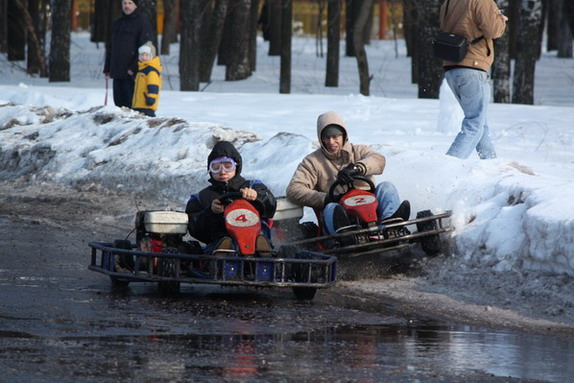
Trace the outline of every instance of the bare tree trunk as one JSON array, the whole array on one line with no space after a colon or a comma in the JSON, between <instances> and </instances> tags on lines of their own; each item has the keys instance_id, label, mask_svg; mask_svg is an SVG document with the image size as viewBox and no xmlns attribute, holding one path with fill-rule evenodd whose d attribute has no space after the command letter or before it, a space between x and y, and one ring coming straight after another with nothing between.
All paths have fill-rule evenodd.
<instances>
[{"instance_id":1,"label":"bare tree trunk","mask_svg":"<svg viewBox=\"0 0 574 383\"><path fill-rule=\"evenodd\" d=\"M15 3L21 13L27 33L28 39L28 58L27 73L32 74L39 74L43 77L46 77L48 73L44 52L35 27L36 25L40 25L39 20L39 10L35 9L35 21L30 13L25 1L19 0L15 0ZM33 8L39 6L38 2L34 2L34 4L30 3Z\"/></svg>"},{"instance_id":2,"label":"bare tree trunk","mask_svg":"<svg viewBox=\"0 0 574 383\"><path fill-rule=\"evenodd\" d=\"M8 49L8 0L0 0L0 53L6 53Z\"/></svg>"},{"instance_id":3,"label":"bare tree trunk","mask_svg":"<svg viewBox=\"0 0 574 383\"><path fill-rule=\"evenodd\" d=\"M269 28L269 56L279 56L281 53L281 5L280 0L270 0L268 3L270 17Z\"/></svg>"},{"instance_id":4,"label":"bare tree trunk","mask_svg":"<svg viewBox=\"0 0 574 383\"><path fill-rule=\"evenodd\" d=\"M316 56L321 58L324 56L323 51L323 33L322 22L324 13L325 5L325 0L318 0L318 14L316 26L316 37L315 42L316 52Z\"/></svg>"},{"instance_id":5,"label":"bare tree trunk","mask_svg":"<svg viewBox=\"0 0 574 383\"><path fill-rule=\"evenodd\" d=\"M416 0L403 0L403 18L405 39L407 50L407 56L411 58L411 83L416 84L418 81L418 53L417 46L418 42L417 33L416 21L418 18L417 8L415 4Z\"/></svg>"},{"instance_id":6,"label":"bare tree trunk","mask_svg":"<svg viewBox=\"0 0 574 383\"><path fill-rule=\"evenodd\" d=\"M94 11L91 20L91 32L90 41L95 42L105 42L107 38L108 34L109 25L109 20L108 16L110 7L107 1L103 0L94 0Z\"/></svg>"},{"instance_id":7,"label":"bare tree trunk","mask_svg":"<svg viewBox=\"0 0 574 383\"><path fill-rule=\"evenodd\" d=\"M356 20L357 19L361 4L361 0L346 0L346 11L345 15L346 25L345 55L348 57L355 57L354 44L354 32Z\"/></svg>"},{"instance_id":8,"label":"bare tree trunk","mask_svg":"<svg viewBox=\"0 0 574 383\"><path fill-rule=\"evenodd\" d=\"M407 52L407 57L412 57L411 49L413 42L413 38L414 34L413 30L416 18L416 11L413 2L415 0L402 0L403 10L403 30L404 36Z\"/></svg>"},{"instance_id":9,"label":"bare tree trunk","mask_svg":"<svg viewBox=\"0 0 574 383\"><path fill-rule=\"evenodd\" d=\"M44 65L44 75L47 75L47 69L45 66L44 53L42 49L42 45L40 35L35 27L41 25L40 16L40 5L41 1L37 0L28 0L28 8L22 10L23 12L28 11L28 16L24 15L27 25L28 34L27 39L27 74L39 74L41 71L42 60ZM24 3L19 0L22 6Z\"/></svg>"},{"instance_id":10,"label":"bare tree trunk","mask_svg":"<svg viewBox=\"0 0 574 383\"><path fill-rule=\"evenodd\" d=\"M210 29L208 34L206 43L204 45L204 51L200 59L200 82L210 82L211 80L212 71L219 48L221 43L230 0L216 0L213 11L210 23Z\"/></svg>"},{"instance_id":11,"label":"bare tree trunk","mask_svg":"<svg viewBox=\"0 0 574 383\"><path fill-rule=\"evenodd\" d=\"M510 59L509 44L510 36L506 32L503 36L494 41L495 49L495 57L492 69L492 73L494 94L494 102L499 103L510 103L511 99L510 94L510 68L511 70ZM509 0L498 0L498 6L504 14L508 14Z\"/></svg>"},{"instance_id":12,"label":"bare tree trunk","mask_svg":"<svg viewBox=\"0 0 574 383\"><path fill-rule=\"evenodd\" d=\"M368 23L369 14L372 8L372 0L363 0L354 23L353 34L353 38L354 52L357 60L360 83L360 94L366 96L370 96L370 85L371 77L369 73L368 62L365 48L364 33L366 27Z\"/></svg>"},{"instance_id":13,"label":"bare tree trunk","mask_svg":"<svg viewBox=\"0 0 574 383\"><path fill-rule=\"evenodd\" d=\"M201 55L200 35L202 11L204 1L181 1L181 8L180 19L181 31L180 54L179 70L180 72L180 91L199 91L199 58Z\"/></svg>"},{"instance_id":14,"label":"bare tree trunk","mask_svg":"<svg viewBox=\"0 0 574 383\"><path fill-rule=\"evenodd\" d=\"M418 67L418 98L438 98L443 74L440 61L435 58L432 46L432 42L439 30L439 9L441 2L440 0L419 0L418 17L417 65Z\"/></svg>"},{"instance_id":15,"label":"bare tree trunk","mask_svg":"<svg viewBox=\"0 0 574 383\"><path fill-rule=\"evenodd\" d=\"M152 27L153 34L153 38L152 42L155 47L158 48L157 27L157 0L144 0L146 1L141 1L139 6L143 8L143 12L146 16Z\"/></svg>"},{"instance_id":16,"label":"bare tree trunk","mask_svg":"<svg viewBox=\"0 0 574 383\"><path fill-rule=\"evenodd\" d=\"M26 26L21 9L15 1L9 0L8 3L8 12L7 10L8 24L7 26L8 30L7 34L8 44L8 61L20 61L25 60L26 52L25 48L26 46Z\"/></svg>"},{"instance_id":17,"label":"bare tree trunk","mask_svg":"<svg viewBox=\"0 0 574 383\"><path fill-rule=\"evenodd\" d=\"M258 25L261 25L262 34L264 41L270 41L270 35L271 9L270 2L273 0L262 0L264 1L258 20Z\"/></svg>"},{"instance_id":18,"label":"bare tree trunk","mask_svg":"<svg viewBox=\"0 0 574 383\"><path fill-rule=\"evenodd\" d=\"M509 46L510 54L510 59L516 59L517 55L517 48L516 46L518 37L520 21L520 4L521 0L509 0L509 11L508 16L507 29L506 33L508 33L510 38Z\"/></svg>"},{"instance_id":19,"label":"bare tree trunk","mask_svg":"<svg viewBox=\"0 0 574 383\"><path fill-rule=\"evenodd\" d=\"M563 0L544 0L544 7L548 10L546 11L547 17L547 42L546 47L547 51L556 50L558 45L558 38L560 30L560 24L562 13L561 11L562 9Z\"/></svg>"},{"instance_id":20,"label":"bare tree trunk","mask_svg":"<svg viewBox=\"0 0 574 383\"><path fill-rule=\"evenodd\" d=\"M567 7L564 2L563 5L561 16L559 33L558 38L558 50L557 57L564 58L573 58L573 35L571 30L569 24L567 17Z\"/></svg>"},{"instance_id":21,"label":"bare tree trunk","mask_svg":"<svg viewBox=\"0 0 574 383\"><path fill-rule=\"evenodd\" d=\"M252 0L251 3L250 20L251 18L250 27L250 49L249 47L250 54L250 58L251 70L252 72L256 70L257 58L257 30L258 20L259 0Z\"/></svg>"},{"instance_id":22,"label":"bare tree trunk","mask_svg":"<svg viewBox=\"0 0 574 383\"><path fill-rule=\"evenodd\" d=\"M327 49L326 72L325 87L338 87L339 71L340 39L340 17L342 4L342 0L329 0L328 5L328 9L327 44Z\"/></svg>"},{"instance_id":23,"label":"bare tree trunk","mask_svg":"<svg viewBox=\"0 0 574 383\"><path fill-rule=\"evenodd\" d=\"M233 5L230 9L231 26L232 50L230 57L231 61L227 63L225 81L233 81L242 80L252 75L251 69L249 52L250 40L249 32L250 30L251 0L234 0Z\"/></svg>"},{"instance_id":24,"label":"bare tree trunk","mask_svg":"<svg viewBox=\"0 0 574 383\"><path fill-rule=\"evenodd\" d=\"M542 0L520 0L520 24L517 42L517 57L515 61L513 84L513 93L512 102L522 104L534 104L534 78L536 62L538 55L540 45L539 34L539 30L542 14Z\"/></svg>"},{"instance_id":25,"label":"bare tree trunk","mask_svg":"<svg viewBox=\"0 0 574 383\"><path fill-rule=\"evenodd\" d=\"M293 0L282 0L281 29L281 53L280 76L280 94L289 94L291 91L291 52L292 30L293 8Z\"/></svg>"},{"instance_id":26,"label":"bare tree trunk","mask_svg":"<svg viewBox=\"0 0 574 383\"><path fill-rule=\"evenodd\" d=\"M224 20L223 30L220 44L218 49L217 58L217 65L224 66L231 62L231 56L233 49L233 42L232 29L231 25L233 21L231 16L229 16L229 8L228 13ZM230 5L232 4L230 1Z\"/></svg>"},{"instance_id":27,"label":"bare tree trunk","mask_svg":"<svg viewBox=\"0 0 574 383\"><path fill-rule=\"evenodd\" d=\"M161 44L161 55L170 55L170 44L177 42L177 0L164 0L164 17L163 30Z\"/></svg>"},{"instance_id":28,"label":"bare tree trunk","mask_svg":"<svg viewBox=\"0 0 574 383\"><path fill-rule=\"evenodd\" d=\"M52 3L52 34L50 47L49 66L49 82L70 82L70 52L71 18L71 0L60 0Z\"/></svg>"},{"instance_id":29,"label":"bare tree trunk","mask_svg":"<svg viewBox=\"0 0 574 383\"><path fill-rule=\"evenodd\" d=\"M574 2L570 0L568 1L564 1L565 13L571 32L571 33L574 37Z\"/></svg>"}]
</instances>

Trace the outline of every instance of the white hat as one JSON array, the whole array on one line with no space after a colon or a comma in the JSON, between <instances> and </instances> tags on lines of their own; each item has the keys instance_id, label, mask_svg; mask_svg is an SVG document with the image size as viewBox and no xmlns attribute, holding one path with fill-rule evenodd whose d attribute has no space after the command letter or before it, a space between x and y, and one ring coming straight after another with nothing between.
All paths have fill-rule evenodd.
<instances>
[{"instance_id":1,"label":"white hat","mask_svg":"<svg viewBox=\"0 0 574 383\"><path fill-rule=\"evenodd\" d=\"M139 46L138 52L140 55L146 53L150 54L151 56L151 47L148 45L144 45L140 47Z\"/></svg>"}]
</instances>

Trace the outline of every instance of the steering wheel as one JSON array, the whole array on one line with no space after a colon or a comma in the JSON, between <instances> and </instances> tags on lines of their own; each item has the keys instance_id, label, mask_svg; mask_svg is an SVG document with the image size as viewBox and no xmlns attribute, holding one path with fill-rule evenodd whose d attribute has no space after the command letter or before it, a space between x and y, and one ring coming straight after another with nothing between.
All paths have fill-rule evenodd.
<instances>
[{"instance_id":1,"label":"steering wheel","mask_svg":"<svg viewBox=\"0 0 574 383\"><path fill-rule=\"evenodd\" d=\"M242 193L240 192L228 192L219 197L218 200L225 206L226 206L237 200L243 199ZM261 213L263 210L263 206L261 202L262 201L256 200L251 201L249 200L245 200L248 202L256 209Z\"/></svg>"},{"instance_id":2,"label":"steering wheel","mask_svg":"<svg viewBox=\"0 0 574 383\"><path fill-rule=\"evenodd\" d=\"M346 184L336 180L331 186L328 193L328 201L333 202L338 202L344 194L350 190L355 189L353 183ZM369 192L375 194L375 186L371 179L365 176L359 175L353 175L353 180L360 180L365 182L370 186ZM344 193L336 195L334 194L335 190L338 186L342 186L348 188Z\"/></svg>"},{"instance_id":3,"label":"steering wheel","mask_svg":"<svg viewBox=\"0 0 574 383\"><path fill-rule=\"evenodd\" d=\"M228 192L219 197L218 199L225 207L234 201L239 199L243 199L242 194L241 192Z\"/></svg>"}]
</instances>

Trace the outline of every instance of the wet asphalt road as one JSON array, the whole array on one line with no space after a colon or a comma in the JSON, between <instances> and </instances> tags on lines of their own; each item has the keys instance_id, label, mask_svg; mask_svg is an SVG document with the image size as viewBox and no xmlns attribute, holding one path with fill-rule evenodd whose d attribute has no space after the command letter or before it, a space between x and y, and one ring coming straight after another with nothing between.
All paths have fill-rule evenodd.
<instances>
[{"instance_id":1,"label":"wet asphalt road","mask_svg":"<svg viewBox=\"0 0 574 383\"><path fill-rule=\"evenodd\" d=\"M0 215L0 382L187 382L191 381L276 382L505 382L562 381L562 377L574 375L574 369L557 374L555 365L566 365L573 355L574 343L566 339L562 344L555 339L486 330L416 318L403 317L399 313L385 314L383 301L380 312L366 311L336 304L337 289L320 290L313 302L297 302L289 289L223 289L216 286L182 286L182 294L174 298L160 297L154 284L131 284L128 289L114 290L106 276L87 270L90 254L88 242L96 240L109 241L114 228L106 228L96 233L80 227L68 228L32 221L13 221ZM526 371L536 363L540 365L534 373Z\"/></svg>"}]
</instances>

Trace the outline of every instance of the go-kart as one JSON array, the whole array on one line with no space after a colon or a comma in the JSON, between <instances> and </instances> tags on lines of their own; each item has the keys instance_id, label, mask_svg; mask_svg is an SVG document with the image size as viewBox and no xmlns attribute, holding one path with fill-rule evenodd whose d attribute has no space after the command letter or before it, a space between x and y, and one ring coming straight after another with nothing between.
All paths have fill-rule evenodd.
<instances>
[{"instance_id":1,"label":"go-kart","mask_svg":"<svg viewBox=\"0 0 574 383\"><path fill-rule=\"evenodd\" d=\"M419 243L423 251L429 256L436 256L442 252L442 243L441 234L452 230L449 219L451 215L450 211L435 215L429 210L418 211L416 219L404 221L401 217L384 220L378 219L376 211L378 204L375 194L375 184L367 177L355 175L354 179L366 182L370 190L363 190L355 188L353 183L345 184L337 180L332 184L328 193L328 201L339 202L350 219L350 226L340 227L334 235L322 235L323 231L315 222L304 222L300 224L299 238L291 241L287 241L286 245L318 251L324 254L335 254L339 259L350 258L370 254L378 254L395 250L401 250L415 243ZM334 193L340 185L345 192L341 194ZM319 216L318 222L322 221Z\"/></svg>"},{"instance_id":2,"label":"go-kart","mask_svg":"<svg viewBox=\"0 0 574 383\"><path fill-rule=\"evenodd\" d=\"M181 283L215 284L223 286L276 287L291 287L297 299L312 300L318 289L328 287L336 283L336 257L302 249L279 252L268 247L262 251L256 248L257 237L260 233L262 224L258 211L251 203L241 198L241 193L227 193L219 199L225 205L224 216L227 232L232 239L232 247L211 252L195 240L185 240L188 226L188 214L176 211L154 210L137 212L135 226L136 242L132 243L129 239L116 240L111 243L99 242L88 243L92 250L89 269L109 276L114 286L126 286L131 282L157 282L159 291L163 295L172 295L179 292ZM271 226L277 220L292 218L294 209L292 205L283 209L280 203Z\"/></svg>"}]
</instances>

